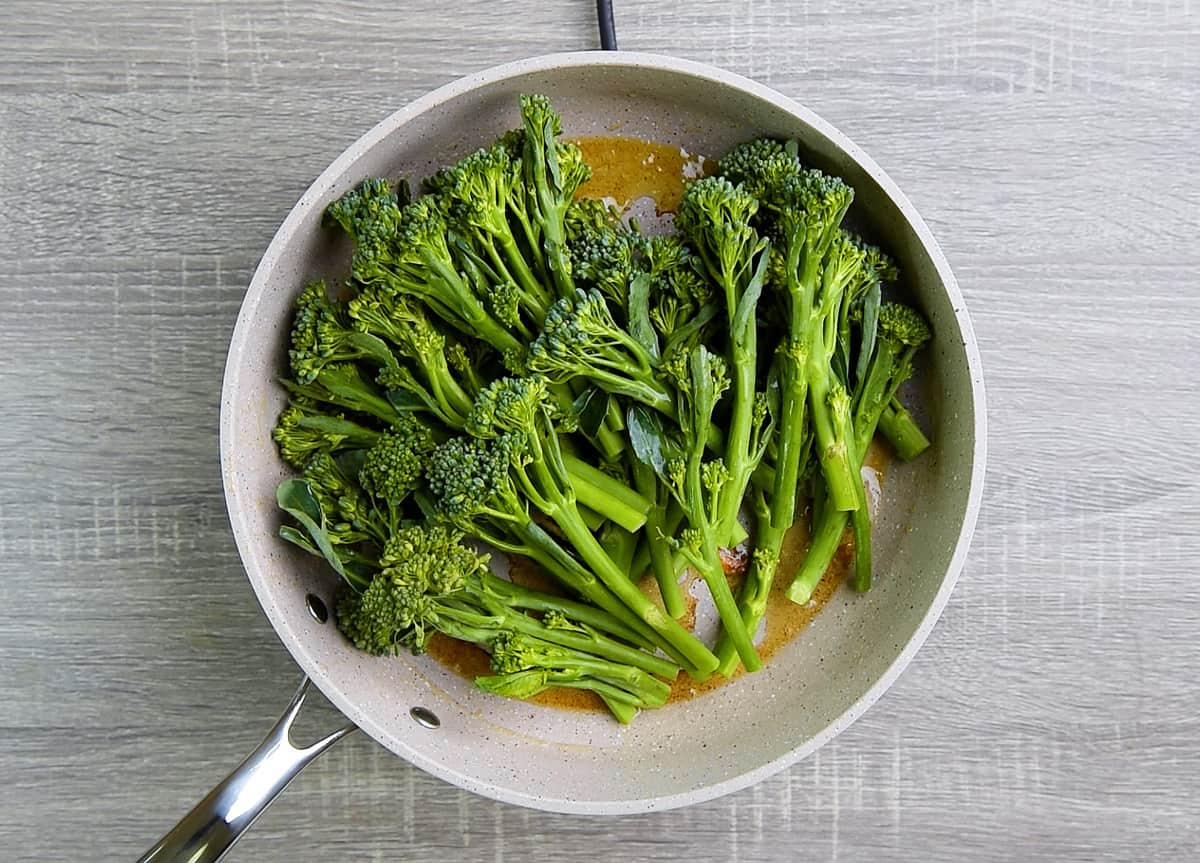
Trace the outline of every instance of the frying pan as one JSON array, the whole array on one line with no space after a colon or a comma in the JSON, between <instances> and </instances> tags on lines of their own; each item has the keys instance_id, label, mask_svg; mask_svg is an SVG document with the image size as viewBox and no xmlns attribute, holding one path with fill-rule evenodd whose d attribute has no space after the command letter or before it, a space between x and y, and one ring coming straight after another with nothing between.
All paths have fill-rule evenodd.
<instances>
[{"instance_id":1,"label":"frying pan","mask_svg":"<svg viewBox=\"0 0 1200 863\"><path fill-rule=\"evenodd\" d=\"M518 805L559 812L616 815L690 805L749 786L808 755L853 722L886 690L918 649L945 605L964 560L980 501L985 453L985 423L979 355L964 304L948 265L920 216L883 171L847 138L801 105L748 79L702 64L646 54L586 52L544 56L504 65L446 85L396 112L355 142L316 180L285 219L253 275L232 337L223 388L220 433L225 492L232 528L249 580L270 622L308 679L264 744L142 859L214 861L302 767L355 726L417 767L470 791ZM866 596L840 589L814 622L758 671L697 698L643 713L622 728L605 715L563 711L490 696L428 657L374 658L351 648L328 618L338 580L324 564L279 541L274 489L287 474L269 435L285 398L276 376L282 371L294 296L313 277L338 278L348 271L350 248L335 232L320 227L324 207L364 177L421 177L483 145L517 123L517 96L529 92L546 93L561 113L567 136L620 134L679 145L692 153L719 154L735 143L760 134L797 139L808 162L846 179L855 188L854 225L898 259L905 280L902 288L930 319L935 336L918 374L933 450L888 474L873 544L878 582ZM294 748L287 736L310 680L345 714L349 724L308 748Z\"/></svg>"}]
</instances>

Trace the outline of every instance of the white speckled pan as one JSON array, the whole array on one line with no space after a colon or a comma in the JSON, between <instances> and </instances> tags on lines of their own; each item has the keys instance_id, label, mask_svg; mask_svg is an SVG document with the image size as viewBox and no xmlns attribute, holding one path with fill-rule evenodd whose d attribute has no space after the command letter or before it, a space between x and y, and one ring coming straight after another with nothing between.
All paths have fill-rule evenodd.
<instances>
[{"instance_id":1,"label":"white speckled pan","mask_svg":"<svg viewBox=\"0 0 1200 863\"><path fill-rule=\"evenodd\" d=\"M985 451L983 392L976 343L953 275L924 223L888 177L850 141L802 106L751 81L709 66L635 53L573 53L515 62L447 85L397 112L358 140L323 173L289 214L263 257L247 292L229 352L221 412L221 450L227 502L237 544L257 596L283 642L315 684L359 727L396 754L438 777L484 796L546 810L614 815L689 805L743 788L805 757L851 723L877 699L910 660L939 616L962 566L980 501ZM365 176L423 176L518 125L517 94L545 92L562 113L568 136L620 134L679 144L692 152L718 155L735 142L757 135L796 137L814 164L842 176L856 188L855 219L901 262L907 289L932 322L936 337L923 369L933 450L914 463L890 471L875 548L878 585L864 597L842 589L801 637L780 650L763 669L697 699L644 713L627 729L599 714L563 712L488 696L428 658L373 659L350 648L331 623L320 624L306 611L305 596L311 592L331 603L337 584L333 572L278 540L274 487L286 475L269 435L285 396L274 379L282 371L293 299L304 283L316 276L345 275L349 250L335 232L320 228L321 214L327 204ZM409 715L417 705L440 717L440 727L426 729Z\"/></svg>"}]
</instances>

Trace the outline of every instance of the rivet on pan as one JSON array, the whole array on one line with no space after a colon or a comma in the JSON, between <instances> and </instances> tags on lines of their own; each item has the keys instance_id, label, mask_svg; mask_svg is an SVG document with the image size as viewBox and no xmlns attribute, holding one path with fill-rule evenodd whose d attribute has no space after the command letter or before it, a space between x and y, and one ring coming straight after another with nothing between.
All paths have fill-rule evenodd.
<instances>
[{"instance_id":1,"label":"rivet on pan","mask_svg":"<svg viewBox=\"0 0 1200 863\"><path fill-rule=\"evenodd\" d=\"M314 594L308 593L305 598L305 603L308 610L314 619L321 623L325 623L328 619L328 610L323 600Z\"/></svg>"},{"instance_id":2,"label":"rivet on pan","mask_svg":"<svg viewBox=\"0 0 1200 863\"><path fill-rule=\"evenodd\" d=\"M433 729L440 727L440 721L436 714L424 707L418 706L411 708L410 716L420 725L426 728Z\"/></svg>"}]
</instances>

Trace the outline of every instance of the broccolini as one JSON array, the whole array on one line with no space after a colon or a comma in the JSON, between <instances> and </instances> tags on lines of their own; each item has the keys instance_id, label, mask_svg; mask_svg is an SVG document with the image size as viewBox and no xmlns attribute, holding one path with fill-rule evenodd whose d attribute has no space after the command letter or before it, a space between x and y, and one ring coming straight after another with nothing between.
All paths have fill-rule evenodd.
<instances>
[{"instance_id":1,"label":"broccolini","mask_svg":"<svg viewBox=\"0 0 1200 863\"><path fill-rule=\"evenodd\" d=\"M788 598L806 603L849 530L854 534L854 589L871 585L871 523L862 476L868 447L878 432L902 459L915 458L931 444L901 400L900 387L913 375L916 353L933 335L918 310L885 297L900 277L895 263L843 225L855 195L846 182L803 163L798 144L763 138L740 144L718 161L716 174L688 182L671 233L651 234L609 204L579 194L592 172L544 95L521 96L520 127L426 178L414 199L407 183L368 178L331 203L325 213L354 243L349 279L342 285L313 282L296 299L284 385L290 398L272 433L282 458L301 473L278 486L277 501L288 517L280 536L327 563L345 582L336 610L340 630L368 653L425 652L435 633L475 644L489 653L491 670L475 684L496 695L530 699L551 686L591 690L621 722L665 703L680 669L697 681L762 666L755 642L774 583L786 578ZM689 605L679 580L688 567L702 580L722 620L716 645L704 644L684 624ZM492 574L483 547L532 561L558 585L547 593ZM812 543L797 572L779 572L784 540L808 497L812 502ZM725 552L745 542L751 555L740 587L725 570ZM649 570L661 602L638 581Z\"/></svg>"}]
</instances>

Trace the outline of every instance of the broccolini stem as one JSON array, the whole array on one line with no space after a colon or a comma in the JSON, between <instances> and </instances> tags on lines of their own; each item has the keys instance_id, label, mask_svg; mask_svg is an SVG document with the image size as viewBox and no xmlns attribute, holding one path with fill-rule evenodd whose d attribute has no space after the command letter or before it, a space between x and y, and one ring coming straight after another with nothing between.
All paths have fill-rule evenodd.
<instances>
[{"instance_id":1,"label":"broccolini stem","mask_svg":"<svg viewBox=\"0 0 1200 863\"><path fill-rule=\"evenodd\" d=\"M423 285L394 273L402 293L412 293L426 300L426 304L451 324L467 335L478 337L502 353L519 352L523 346L519 340L488 313L461 275L434 255L424 253L423 260L444 288L440 294L435 294L428 285Z\"/></svg>"},{"instance_id":2,"label":"broccolini stem","mask_svg":"<svg viewBox=\"0 0 1200 863\"><path fill-rule=\"evenodd\" d=\"M508 212L516 221L521 228L522 240L535 265L535 278L540 284L543 280L548 280L549 274L546 269L541 248L540 234L536 226L531 220L527 211L526 202L522 192L520 202L510 198ZM521 253L519 244L517 254Z\"/></svg>"},{"instance_id":3,"label":"broccolini stem","mask_svg":"<svg viewBox=\"0 0 1200 863\"><path fill-rule=\"evenodd\" d=\"M311 385L301 385L288 380L281 381L292 393L304 396L310 396L343 408L372 415L389 424L394 424L400 420L401 415L387 400L371 389L360 380L349 378L331 367L326 367L317 376L316 381L325 391L315 391Z\"/></svg>"},{"instance_id":4,"label":"broccolini stem","mask_svg":"<svg viewBox=\"0 0 1200 863\"><path fill-rule=\"evenodd\" d=\"M523 546L513 550L532 559L557 578L566 586L631 628L639 637L639 642L647 642L663 650L699 681L706 678L709 672L702 672L682 649L648 623L641 613L625 602L625 596L613 590L597 579L596 575L563 549L552 537L531 520L520 528ZM626 577L615 578L652 608L658 610ZM580 521L580 526L602 558L608 558L599 547L589 529ZM707 654L706 649L688 633L680 627L684 634ZM614 570L609 560L608 576L612 579ZM501 544L496 547L506 550Z\"/></svg>"},{"instance_id":5,"label":"broccolini stem","mask_svg":"<svg viewBox=\"0 0 1200 863\"><path fill-rule=\"evenodd\" d=\"M601 545L617 567L632 581L636 582L637 578L632 570L633 558L636 551L638 539L637 535L614 524L609 524L600 535L601 539Z\"/></svg>"},{"instance_id":6,"label":"broccolini stem","mask_svg":"<svg viewBox=\"0 0 1200 863\"><path fill-rule=\"evenodd\" d=\"M584 632L547 626L542 622L526 615L501 608L488 609L486 614L448 606L439 608L439 619L449 619L469 626L492 629L498 632L507 630L530 635L548 642L618 663L635 667L649 673L672 679L679 673L677 666L652 654L627 646L594 632Z\"/></svg>"},{"instance_id":7,"label":"broccolini stem","mask_svg":"<svg viewBox=\"0 0 1200 863\"><path fill-rule=\"evenodd\" d=\"M659 706L666 700L653 702L638 694L632 693L620 687L592 677L581 675L577 672L558 672L548 671L543 674L546 687L555 687L586 690L593 691L607 702L612 701L626 705L631 708ZM496 691L492 685L503 681L504 675L491 675L477 678L475 682L477 686L490 692Z\"/></svg>"},{"instance_id":8,"label":"broccolini stem","mask_svg":"<svg viewBox=\"0 0 1200 863\"><path fill-rule=\"evenodd\" d=\"M851 518L854 540L854 573L851 584L854 590L860 592L865 592L870 589L872 581L872 566L871 525L868 508L864 497L859 508L852 513Z\"/></svg>"},{"instance_id":9,"label":"broccolini stem","mask_svg":"<svg viewBox=\"0 0 1200 863\"><path fill-rule=\"evenodd\" d=\"M903 461L911 461L930 447L930 442L920 429L915 420L895 396L883 410L878 422L878 428L892 445L898 457Z\"/></svg>"},{"instance_id":10,"label":"broccolini stem","mask_svg":"<svg viewBox=\"0 0 1200 863\"><path fill-rule=\"evenodd\" d=\"M783 354L781 370L781 394L778 461L773 473L766 518L760 518L751 565L739 596L739 604L745 628L754 633L765 614L770 591L775 575L784 538L794 522L806 419L807 382L801 350L794 347ZM721 663L717 671L728 678L736 669L737 657L733 644L724 636L717 646L717 655Z\"/></svg>"},{"instance_id":11,"label":"broccolini stem","mask_svg":"<svg viewBox=\"0 0 1200 863\"><path fill-rule=\"evenodd\" d=\"M651 648L653 643L639 634L613 615L593 605L547 594L501 578L489 573L485 578L487 589L502 597L510 606L539 612L559 611L571 619L639 647Z\"/></svg>"},{"instance_id":12,"label":"broccolini stem","mask_svg":"<svg viewBox=\"0 0 1200 863\"><path fill-rule=\"evenodd\" d=\"M592 380L604 390L615 395L627 397L658 411L673 419L676 415L673 397L667 388L650 380L640 380L624 375L611 372L598 366L588 369L587 377Z\"/></svg>"},{"instance_id":13,"label":"broccolini stem","mask_svg":"<svg viewBox=\"0 0 1200 863\"><path fill-rule=\"evenodd\" d=\"M753 671L761 667L761 662L731 590L720 559L714 521L699 513L688 519L692 529L698 531L700 540L697 547L682 549L689 562L704 580L714 601L726 636L736 650L747 670ZM701 465L704 448L702 442L697 441L687 459L685 479L685 492L689 501L699 502L705 499L701 473Z\"/></svg>"},{"instance_id":14,"label":"broccolini stem","mask_svg":"<svg viewBox=\"0 0 1200 863\"><path fill-rule=\"evenodd\" d=\"M419 359L424 368L431 393L447 416L465 418L470 411L473 401L461 387L450 370L443 353L436 353L430 356Z\"/></svg>"},{"instance_id":15,"label":"broccolini stem","mask_svg":"<svg viewBox=\"0 0 1200 863\"><path fill-rule=\"evenodd\" d=\"M555 645L538 635L528 637L530 649L519 654L518 661L528 669L543 669L551 674L565 673L575 679L590 677L609 684L639 698L645 706L658 706L665 702L671 688L667 684L639 668L614 662L560 645ZM448 617L438 623L445 633L462 640L479 642L477 635L484 630L466 621L461 622ZM488 636L500 635L501 631L493 630ZM489 636L483 642L492 641Z\"/></svg>"},{"instance_id":16,"label":"broccolini stem","mask_svg":"<svg viewBox=\"0 0 1200 863\"><path fill-rule=\"evenodd\" d=\"M606 461L612 462L618 460L626 445L626 438L617 431L612 428L606 420L595 436L594 441L599 451Z\"/></svg>"},{"instance_id":17,"label":"broccolini stem","mask_svg":"<svg viewBox=\"0 0 1200 863\"><path fill-rule=\"evenodd\" d=\"M481 231L480 242L485 248L494 270L505 281L518 286L519 290L518 301L521 307L539 328L544 320L548 305L541 287L533 278L523 260L515 251L515 246L510 239L506 242L501 238L501 246L506 254L497 249L492 235ZM512 265L516 261L520 261L521 270L514 274ZM515 254L509 255L507 247L511 247Z\"/></svg>"},{"instance_id":18,"label":"broccolini stem","mask_svg":"<svg viewBox=\"0 0 1200 863\"><path fill-rule=\"evenodd\" d=\"M647 515L645 531L650 564L667 612L672 618L679 619L685 614L686 607L677 579L670 539L674 534L674 529L669 530L667 524L667 508L664 504L656 475L651 467L639 461L633 467L635 485L644 496L653 496L655 501ZM645 564L638 565L635 557L635 572L639 571ZM683 511L678 510L681 519Z\"/></svg>"},{"instance_id":19,"label":"broccolini stem","mask_svg":"<svg viewBox=\"0 0 1200 863\"><path fill-rule=\"evenodd\" d=\"M738 523L738 514L753 472L761 460L762 452L756 443L755 418L757 354L757 304L766 276L770 248L762 248L748 284L742 292L736 309L729 308L730 332L730 363L734 366L732 379L733 407L724 460L729 472L729 478L722 493L720 510L714 523L714 537L721 546L730 545Z\"/></svg>"},{"instance_id":20,"label":"broccolini stem","mask_svg":"<svg viewBox=\"0 0 1200 863\"><path fill-rule=\"evenodd\" d=\"M817 446L817 455L828 487L829 505L834 509L852 511L858 508L859 501L855 489L855 477L848 444L844 431L848 427L849 399L843 387L837 382L831 389L827 364L823 368L815 357L819 352L814 351L808 365L809 401Z\"/></svg>"},{"instance_id":21,"label":"broccolini stem","mask_svg":"<svg viewBox=\"0 0 1200 863\"><path fill-rule=\"evenodd\" d=\"M799 604L806 604L811 598L813 593L828 569L840 545L850 517L848 512L834 509L826 506L818 517L811 543L805 558L791 585L787 588L786 595L790 600Z\"/></svg>"},{"instance_id":22,"label":"broccolini stem","mask_svg":"<svg viewBox=\"0 0 1200 863\"><path fill-rule=\"evenodd\" d=\"M585 654L581 654L570 661L571 668L597 680L624 689L641 698L645 706L660 706L665 702L670 693L669 685L638 668L613 662Z\"/></svg>"},{"instance_id":23,"label":"broccolini stem","mask_svg":"<svg viewBox=\"0 0 1200 863\"><path fill-rule=\"evenodd\" d=\"M535 322L540 326L550 302L550 298L542 285L532 271L517 245L510 233L509 234L498 237L501 249L518 284L524 294L534 299L540 308L540 313L535 313L531 305L530 311L535 315Z\"/></svg>"},{"instance_id":24,"label":"broccolini stem","mask_svg":"<svg viewBox=\"0 0 1200 863\"><path fill-rule=\"evenodd\" d=\"M613 699L605 693L601 692L597 692L597 694L605 704L618 722L625 725L629 724L637 714L637 708L627 703Z\"/></svg>"},{"instance_id":25,"label":"broccolini stem","mask_svg":"<svg viewBox=\"0 0 1200 863\"><path fill-rule=\"evenodd\" d=\"M733 411L730 420L730 429L726 440L725 461L729 471L729 480L722 495L719 509L714 520L715 538L720 545L727 545L739 512L745 489L756 465L750 454L755 388L755 328L751 327L747 344L734 344L731 349Z\"/></svg>"},{"instance_id":26,"label":"broccolini stem","mask_svg":"<svg viewBox=\"0 0 1200 863\"><path fill-rule=\"evenodd\" d=\"M641 620L673 648L672 652L699 683L705 680L717 666L716 657L686 629L655 604L617 568L579 517L572 504L559 509L552 517L568 541L579 553L584 562L604 585Z\"/></svg>"},{"instance_id":27,"label":"broccolini stem","mask_svg":"<svg viewBox=\"0 0 1200 863\"><path fill-rule=\"evenodd\" d=\"M628 531L636 531L642 528L652 505L651 501L619 480L575 457L565 453L562 457L564 466L579 503L610 519Z\"/></svg>"},{"instance_id":28,"label":"broccolini stem","mask_svg":"<svg viewBox=\"0 0 1200 863\"><path fill-rule=\"evenodd\" d=\"M583 504L579 504L577 508L579 509L581 516L590 529L594 531L598 531L609 521L606 518Z\"/></svg>"},{"instance_id":29,"label":"broccolini stem","mask_svg":"<svg viewBox=\"0 0 1200 863\"><path fill-rule=\"evenodd\" d=\"M590 677L585 677L577 679L555 682L553 685L565 688L586 689L594 692L606 700L620 701L631 707L654 707L661 706L666 700L666 696L659 700L648 699L643 696L629 694L624 690L599 679Z\"/></svg>"}]
</instances>

